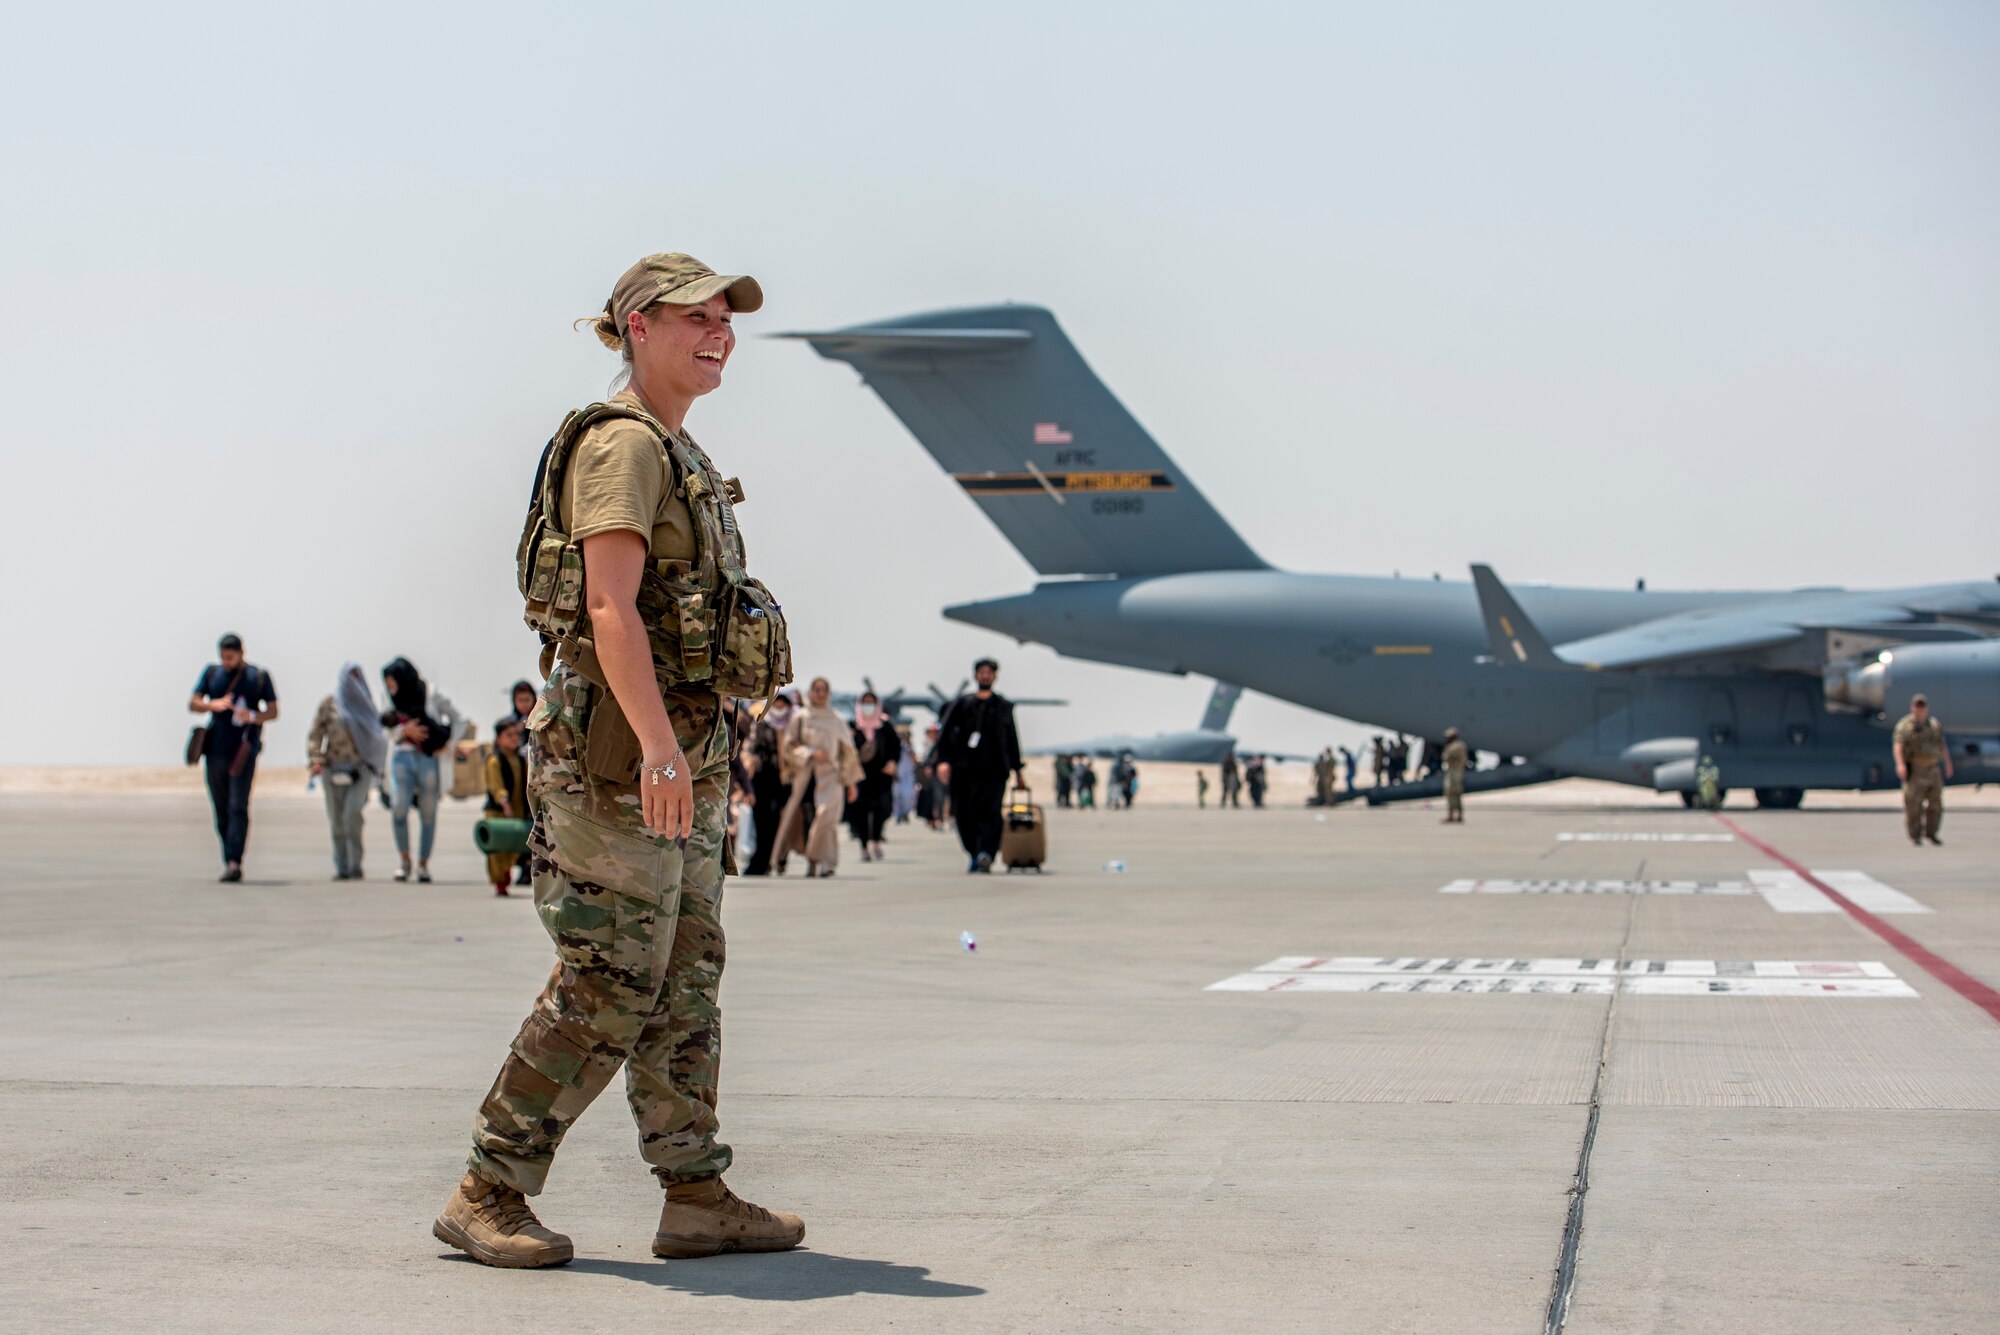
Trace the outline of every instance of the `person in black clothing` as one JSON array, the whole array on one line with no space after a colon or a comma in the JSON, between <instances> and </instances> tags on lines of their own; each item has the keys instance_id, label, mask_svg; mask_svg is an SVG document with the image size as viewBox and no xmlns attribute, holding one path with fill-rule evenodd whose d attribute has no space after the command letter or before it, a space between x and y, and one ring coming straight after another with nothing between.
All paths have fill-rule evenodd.
<instances>
[{"instance_id":1,"label":"person in black clothing","mask_svg":"<svg viewBox=\"0 0 2000 1335\"><path fill-rule=\"evenodd\" d=\"M935 754L939 779L949 785L952 808L961 842L969 856L968 872L989 872L998 852L1003 827L1002 810L1008 777L1019 775L1022 763L1012 704L992 690L999 665L992 659L980 659L973 668L977 690L956 699L943 715Z\"/></svg>"},{"instance_id":2,"label":"person in black clothing","mask_svg":"<svg viewBox=\"0 0 2000 1335\"><path fill-rule=\"evenodd\" d=\"M261 726L278 718L278 700L269 673L245 661L240 638L228 633L218 641L218 663L205 666L190 697L189 711L209 716L202 755L225 866L220 881L240 882L249 825L249 799L261 744Z\"/></svg>"},{"instance_id":3,"label":"person in black clothing","mask_svg":"<svg viewBox=\"0 0 2000 1335\"><path fill-rule=\"evenodd\" d=\"M883 859L883 833L893 810L895 777L902 750L901 739L893 723L887 721L874 691L864 691L857 701L852 731L855 750L863 771L853 806L856 816L853 827L865 861Z\"/></svg>"},{"instance_id":4,"label":"person in black clothing","mask_svg":"<svg viewBox=\"0 0 2000 1335\"><path fill-rule=\"evenodd\" d=\"M753 876L769 876L780 823L789 795L789 787L782 775L781 756L782 736L795 703L792 688L786 688L777 695L751 730L747 749L753 824L756 832L755 848L743 874Z\"/></svg>"}]
</instances>

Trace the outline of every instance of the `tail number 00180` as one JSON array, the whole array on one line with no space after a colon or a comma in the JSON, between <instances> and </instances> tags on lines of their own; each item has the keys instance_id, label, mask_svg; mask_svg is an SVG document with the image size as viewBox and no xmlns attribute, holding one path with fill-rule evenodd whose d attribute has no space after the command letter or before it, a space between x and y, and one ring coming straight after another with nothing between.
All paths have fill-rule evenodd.
<instances>
[{"instance_id":1,"label":"tail number 00180","mask_svg":"<svg viewBox=\"0 0 2000 1335\"><path fill-rule=\"evenodd\" d=\"M1144 498L1131 496L1109 497L1092 497L1091 512L1095 515L1134 514L1143 513L1145 505Z\"/></svg>"}]
</instances>

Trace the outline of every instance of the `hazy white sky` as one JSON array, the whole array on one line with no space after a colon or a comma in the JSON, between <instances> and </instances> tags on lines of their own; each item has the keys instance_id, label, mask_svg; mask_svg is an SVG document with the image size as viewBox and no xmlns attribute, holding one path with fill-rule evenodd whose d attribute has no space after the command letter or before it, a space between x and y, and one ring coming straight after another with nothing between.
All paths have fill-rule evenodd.
<instances>
[{"instance_id":1,"label":"hazy white sky","mask_svg":"<svg viewBox=\"0 0 2000 1335\"><path fill-rule=\"evenodd\" d=\"M168 762L180 749L186 692L224 629L273 671L287 709L266 754L289 763L341 660L407 656L485 721L534 659L513 586L512 553L534 457L565 409L601 395L614 366L592 336L570 330L640 253L681 248L766 286L723 390L698 406L689 426L751 493L743 517L757 570L786 600L804 673L953 686L977 653L998 651L1012 693L1068 695L1079 707L1023 717L1029 740L1193 725L1208 684L1075 663L940 620L943 604L1027 589L1032 573L848 369L755 335L1012 298L1051 305L1106 381L1268 559L1295 569L1457 576L1482 559L1511 579L1664 587L1912 583L1993 575L2000 448L2000 8L1980 3L1407 4L531 5L42 5L12 12L0 64L0 415L17 561L7 641L28 673L0 762ZM1253 696L1237 713L1248 744L1304 751L1352 730Z\"/></svg>"}]
</instances>

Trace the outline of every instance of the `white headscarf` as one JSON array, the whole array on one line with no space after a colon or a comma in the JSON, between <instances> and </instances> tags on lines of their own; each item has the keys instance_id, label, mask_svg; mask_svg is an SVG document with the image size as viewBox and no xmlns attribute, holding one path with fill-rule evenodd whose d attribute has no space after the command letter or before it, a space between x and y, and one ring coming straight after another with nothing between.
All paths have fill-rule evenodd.
<instances>
[{"instance_id":1,"label":"white headscarf","mask_svg":"<svg viewBox=\"0 0 2000 1335\"><path fill-rule=\"evenodd\" d=\"M387 740L379 720L378 710L370 692L366 673L357 662L349 661L342 666L335 693L337 711L365 765L378 776L386 770Z\"/></svg>"}]
</instances>

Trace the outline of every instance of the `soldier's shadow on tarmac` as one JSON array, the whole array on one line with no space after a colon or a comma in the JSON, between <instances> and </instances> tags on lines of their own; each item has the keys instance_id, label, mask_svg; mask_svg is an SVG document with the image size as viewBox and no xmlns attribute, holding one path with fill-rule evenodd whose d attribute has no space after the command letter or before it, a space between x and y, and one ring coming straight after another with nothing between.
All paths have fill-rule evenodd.
<instances>
[{"instance_id":1,"label":"soldier's shadow on tarmac","mask_svg":"<svg viewBox=\"0 0 2000 1335\"><path fill-rule=\"evenodd\" d=\"M610 1275L700 1296L721 1296L770 1301L800 1301L870 1293L919 1298L952 1298L984 1295L985 1288L933 1280L927 1267L801 1250L779 1254L735 1254L694 1261L657 1260L649 1263L578 1257L566 1270Z\"/></svg>"}]
</instances>

